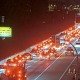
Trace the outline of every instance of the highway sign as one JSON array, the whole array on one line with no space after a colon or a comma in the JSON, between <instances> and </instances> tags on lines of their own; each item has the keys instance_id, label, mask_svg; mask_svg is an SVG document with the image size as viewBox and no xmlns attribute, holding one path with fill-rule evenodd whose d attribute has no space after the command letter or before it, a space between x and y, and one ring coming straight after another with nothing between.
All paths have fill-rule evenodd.
<instances>
[{"instance_id":1,"label":"highway sign","mask_svg":"<svg viewBox=\"0 0 80 80\"><path fill-rule=\"evenodd\" d=\"M0 37L12 37L12 29L9 27L0 27Z\"/></svg>"}]
</instances>

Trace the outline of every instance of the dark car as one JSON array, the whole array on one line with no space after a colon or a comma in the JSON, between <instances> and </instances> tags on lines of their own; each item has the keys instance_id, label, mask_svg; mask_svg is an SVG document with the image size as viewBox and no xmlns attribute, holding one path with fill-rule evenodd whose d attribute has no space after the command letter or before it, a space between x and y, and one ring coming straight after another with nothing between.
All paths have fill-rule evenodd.
<instances>
[{"instance_id":1,"label":"dark car","mask_svg":"<svg viewBox=\"0 0 80 80\"><path fill-rule=\"evenodd\" d=\"M74 55L74 50L70 47L68 47L65 52L65 55Z\"/></svg>"},{"instance_id":2,"label":"dark car","mask_svg":"<svg viewBox=\"0 0 80 80\"><path fill-rule=\"evenodd\" d=\"M34 57L37 57L40 53L40 51L38 47L36 48L38 49L33 48L30 53L32 53L30 54Z\"/></svg>"},{"instance_id":3,"label":"dark car","mask_svg":"<svg viewBox=\"0 0 80 80\"><path fill-rule=\"evenodd\" d=\"M48 52L42 52L42 54L40 54L39 58L41 59L45 59L50 60L50 56Z\"/></svg>"},{"instance_id":4,"label":"dark car","mask_svg":"<svg viewBox=\"0 0 80 80\"><path fill-rule=\"evenodd\" d=\"M52 47L51 47L48 52L49 53L54 53L52 54L56 53L56 49Z\"/></svg>"},{"instance_id":5,"label":"dark car","mask_svg":"<svg viewBox=\"0 0 80 80\"><path fill-rule=\"evenodd\" d=\"M7 63L14 63L14 60L13 59L9 59L8 58Z\"/></svg>"},{"instance_id":6,"label":"dark car","mask_svg":"<svg viewBox=\"0 0 80 80\"><path fill-rule=\"evenodd\" d=\"M22 59L23 56L21 55L15 56L19 59Z\"/></svg>"},{"instance_id":7,"label":"dark car","mask_svg":"<svg viewBox=\"0 0 80 80\"><path fill-rule=\"evenodd\" d=\"M23 57L25 57L26 60L32 60L33 59L31 53L25 53L24 52Z\"/></svg>"},{"instance_id":8,"label":"dark car","mask_svg":"<svg viewBox=\"0 0 80 80\"><path fill-rule=\"evenodd\" d=\"M13 60L15 59L8 59L6 63L8 66L14 66L18 63L17 62Z\"/></svg>"}]
</instances>

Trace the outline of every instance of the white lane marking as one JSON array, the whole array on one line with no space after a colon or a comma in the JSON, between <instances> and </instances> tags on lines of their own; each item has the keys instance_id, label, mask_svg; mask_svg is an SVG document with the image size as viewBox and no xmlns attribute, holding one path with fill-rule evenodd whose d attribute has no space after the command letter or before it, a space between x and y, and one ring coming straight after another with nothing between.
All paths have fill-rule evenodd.
<instances>
[{"instance_id":1,"label":"white lane marking","mask_svg":"<svg viewBox=\"0 0 80 80\"><path fill-rule=\"evenodd\" d=\"M48 66L46 68L41 74L37 76L34 80L36 80L48 69L51 65L52 67L52 63L53 64L59 59L62 54L57 58L56 59L55 61L54 61Z\"/></svg>"},{"instance_id":2,"label":"white lane marking","mask_svg":"<svg viewBox=\"0 0 80 80\"><path fill-rule=\"evenodd\" d=\"M34 63L38 62L39 61L35 61Z\"/></svg>"},{"instance_id":3,"label":"white lane marking","mask_svg":"<svg viewBox=\"0 0 80 80\"><path fill-rule=\"evenodd\" d=\"M68 69L74 61L76 57L75 57L67 68L59 79L60 80L61 80L64 75L67 71Z\"/></svg>"},{"instance_id":4,"label":"white lane marking","mask_svg":"<svg viewBox=\"0 0 80 80\"><path fill-rule=\"evenodd\" d=\"M26 67L29 68L31 66Z\"/></svg>"},{"instance_id":5,"label":"white lane marking","mask_svg":"<svg viewBox=\"0 0 80 80\"><path fill-rule=\"evenodd\" d=\"M36 61L31 64L32 65L26 64L29 66L25 69L27 69L37 63L39 61ZM41 63L45 62L44 61L44 60L40 62Z\"/></svg>"}]
</instances>

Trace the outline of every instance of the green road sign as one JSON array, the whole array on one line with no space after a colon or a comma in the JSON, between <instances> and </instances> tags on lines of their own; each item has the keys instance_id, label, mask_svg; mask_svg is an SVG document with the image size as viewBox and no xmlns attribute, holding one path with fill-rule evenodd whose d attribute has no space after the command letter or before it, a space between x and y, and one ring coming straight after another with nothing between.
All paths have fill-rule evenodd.
<instances>
[{"instance_id":1,"label":"green road sign","mask_svg":"<svg viewBox=\"0 0 80 80\"><path fill-rule=\"evenodd\" d=\"M9 27L0 27L0 37L12 37L12 29Z\"/></svg>"}]
</instances>

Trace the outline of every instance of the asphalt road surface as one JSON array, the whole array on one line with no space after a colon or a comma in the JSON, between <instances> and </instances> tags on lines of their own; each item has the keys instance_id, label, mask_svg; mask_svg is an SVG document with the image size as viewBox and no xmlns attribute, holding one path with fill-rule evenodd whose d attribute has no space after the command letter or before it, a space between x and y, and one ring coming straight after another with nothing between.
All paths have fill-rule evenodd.
<instances>
[{"instance_id":1,"label":"asphalt road surface","mask_svg":"<svg viewBox=\"0 0 80 80\"><path fill-rule=\"evenodd\" d=\"M30 61L27 65L26 63L27 73L27 80L62 80L63 77L66 72L72 63L76 58L74 55L74 57L72 56L64 56L64 54L60 55L62 56L55 58L56 57L51 58L53 59L49 61L47 60L41 60L43 61L39 60L38 61L34 60Z\"/></svg>"},{"instance_id":2,"label":"asphalt road surface","mask_svg":"<svg viewBox=\"0 0 80 80\"><path fill-rule=\"evenodd\" d=\"M77 61L76 58L76 54L75 56L70 56L72 55L65 56L64 53L66 49L66 47L62 52L62 54L58 57L54 57L52 54L51 59L52 60L40 60L37 58L33 59L35 60L29 61L30 62L26 63L27 75L26 73L27 77L27 80L71 80L74 76L74 74L72 73L74 69L76 70L77 63L76 65ZM77 49L77 52L79 52L80 48L79 47L75 49ZM71 71L70 70L70 74L68 74L68 73L69 67ZM74 41L76 40L72 41L72 43L77 41ZM72 44L75 46L74 44L76 43Z\"/></svg>"}]
</instances>

